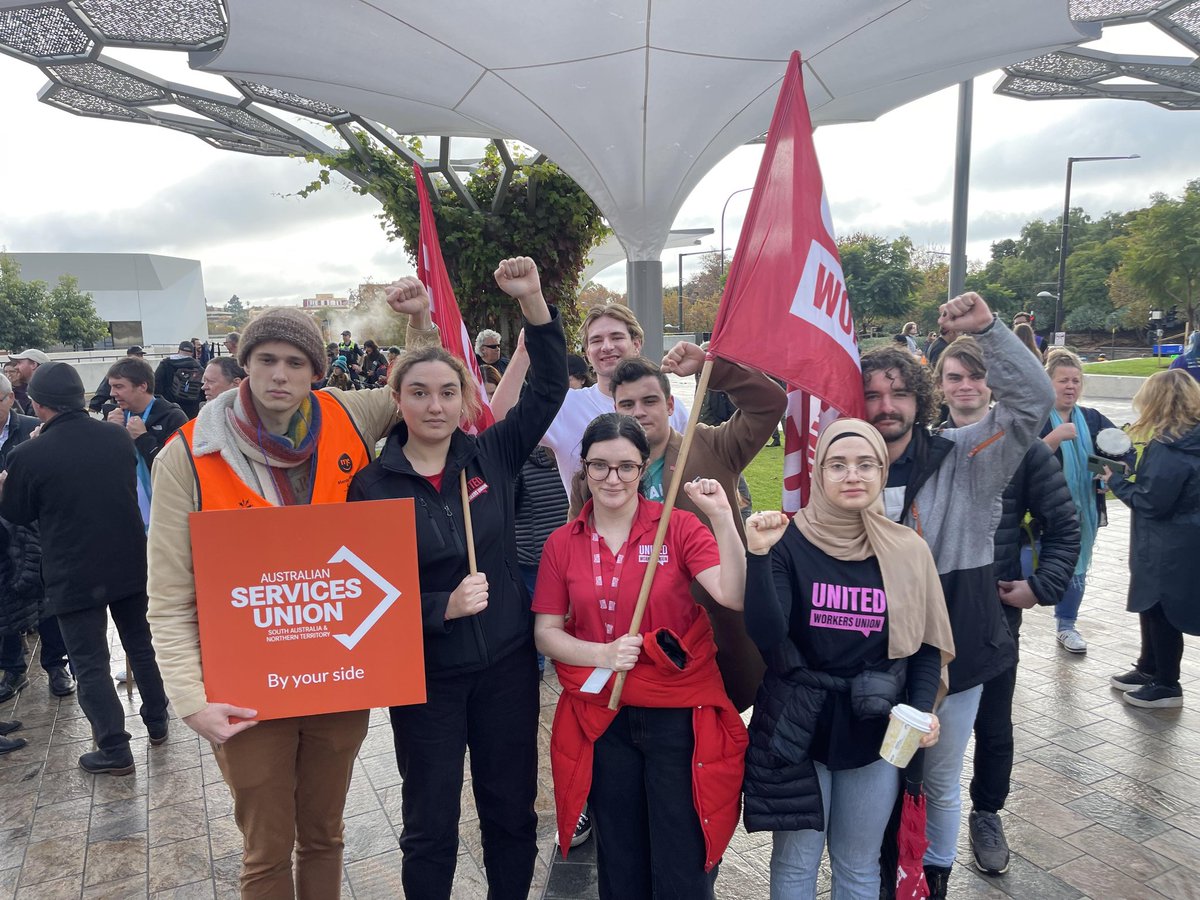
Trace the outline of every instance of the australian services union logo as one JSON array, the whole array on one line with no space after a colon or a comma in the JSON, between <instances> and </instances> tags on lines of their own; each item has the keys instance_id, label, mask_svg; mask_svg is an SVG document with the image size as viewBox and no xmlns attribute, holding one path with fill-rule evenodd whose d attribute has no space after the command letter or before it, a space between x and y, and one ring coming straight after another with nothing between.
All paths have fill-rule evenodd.
<instances>
[{"instance_id":1,"label":"australian services union logo","mask_svg":"<svg viewBox=\"0 0 1200 900\"><path fill-rule=\"evenodd\" d=\"M349 650L354 648L400 597L400 591L343 544L328 560L328 566L347 564L356 574L335 578L333 568L321 567L312 569L263 572L259 584L234 587L230 593L230 606L250 612L255 626L265 632L267 643L332 637ZM375 606L364 614L363 602L374 594L372 587L383 594Z\"/></svg>"}]
</instances>

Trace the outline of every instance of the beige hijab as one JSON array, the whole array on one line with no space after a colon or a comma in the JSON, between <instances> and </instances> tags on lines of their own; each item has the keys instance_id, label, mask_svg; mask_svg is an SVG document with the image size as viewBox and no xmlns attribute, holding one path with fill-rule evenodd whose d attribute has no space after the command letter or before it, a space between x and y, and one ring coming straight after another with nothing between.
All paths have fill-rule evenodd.
<instances>
[{"instance_id":1,"label":"beige hijab","mask_svg":"<svg viewBox=\"0 0 1200 900\"><path fill-rule=\"evenodd\" d=\"M954 656L954 645L942 588L928 544L913 530L886 518L881 489L886 484L888 461L885 442L879 432L866 421L844 417L828 424L818 438L809 503L793 518L796 525L808 541L833 558L852 562L877 557L888 602L889 659L911 657L924 642L941 650L943 687L948 684L945 667ZM870 505L861 511L847 511L834 504L826 493L821 468L835 439L851 435L866 439L882 467L876 487L879 491Z\"/></svg>"}]
</instances>

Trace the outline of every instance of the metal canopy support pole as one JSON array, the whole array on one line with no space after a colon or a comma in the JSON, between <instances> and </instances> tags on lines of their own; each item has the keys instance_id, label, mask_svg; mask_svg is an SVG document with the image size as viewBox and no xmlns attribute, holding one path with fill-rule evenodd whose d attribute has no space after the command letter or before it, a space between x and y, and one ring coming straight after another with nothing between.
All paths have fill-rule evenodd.
<instances>
[{"instance_id":1,"label":"metal canopy support pole","mask_svg":"<svg viewBox=\"0 0 1200 900\"><path fill-rule=\"evenodd\" d=\"M963 293L967 268L966 243L973 103L973 82L969 80L959 83L959 93L952 217L948 299Z\"/></svg>"},{"instance_id":2,"label":"metal canopy support pole","mask_svg":"<svg viewBox=\"0 0 1200 900\"><path fill-rule=\"evenodd\" d=\"M1068 158L1066 174L1064 207L1061 225L1060 247L1057 286L1057 296L1055 302L1055 325L1054 330L1056 334L1063 331L1065 275L1066 263L1068 254L1070 198L1071 193L1072 169L1075 158Z\"/></svg>"},{"instance_id":3,"label":"metal canopy support pole","mask_svg":"<svg viewBox=\"0 0 1200 900\"><path fill-rule=\"evenodd\" d=\"M627 260L627 273L628 303L646 333L641 355L652 360L661 360L663 353L663 269L661 260Z\"/></svg>"}]
</instances>

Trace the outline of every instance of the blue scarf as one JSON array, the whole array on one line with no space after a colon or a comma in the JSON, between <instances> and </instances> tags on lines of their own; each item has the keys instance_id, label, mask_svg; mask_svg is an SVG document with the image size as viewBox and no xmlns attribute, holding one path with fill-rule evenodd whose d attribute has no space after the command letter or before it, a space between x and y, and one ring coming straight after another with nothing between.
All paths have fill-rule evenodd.
<instances>
[{"instance_id":1,"label":"blue scarf","mask_svg":"<svg viewBox=\"0 0 1200 900\"><path fill-rule=\"evenodd\" d=\"M1077 576L1086 574L1089 567L1094 543L1098 528L1098 516L1094 475L1087 469L1088 457L1093 447L1092 437L1081 408L1077 404L1072 410L1070 420L1077 430L1077 437L1073 440L1063 442L1060 447L1064 473L1079 518L1081 530L1080 554L1074 572ZM1063 424L1063 420L1056 409L1050 411L1050 421L1052 428Z\"/></svg>"}]
</instances>

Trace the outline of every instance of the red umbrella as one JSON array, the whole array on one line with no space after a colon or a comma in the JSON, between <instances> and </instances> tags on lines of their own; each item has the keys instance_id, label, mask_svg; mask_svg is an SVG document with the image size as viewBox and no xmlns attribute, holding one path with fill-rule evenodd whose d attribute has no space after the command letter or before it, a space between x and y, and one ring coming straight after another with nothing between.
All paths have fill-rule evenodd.
<instances>
[{"instance_id":1,"label":"red umbrella","mask_svg":"<svg viewBox=\"0 0 1200 900\"><path fill-rule=\"evenodd\" d=\"M926 802L921 783L910 783L903 793L903 805L897 839L899 856L896 874L895 900L924 900L928 897L929 891L924 872L923 857L929 845L926 835Z\"/></svg>"}]
</instances>

